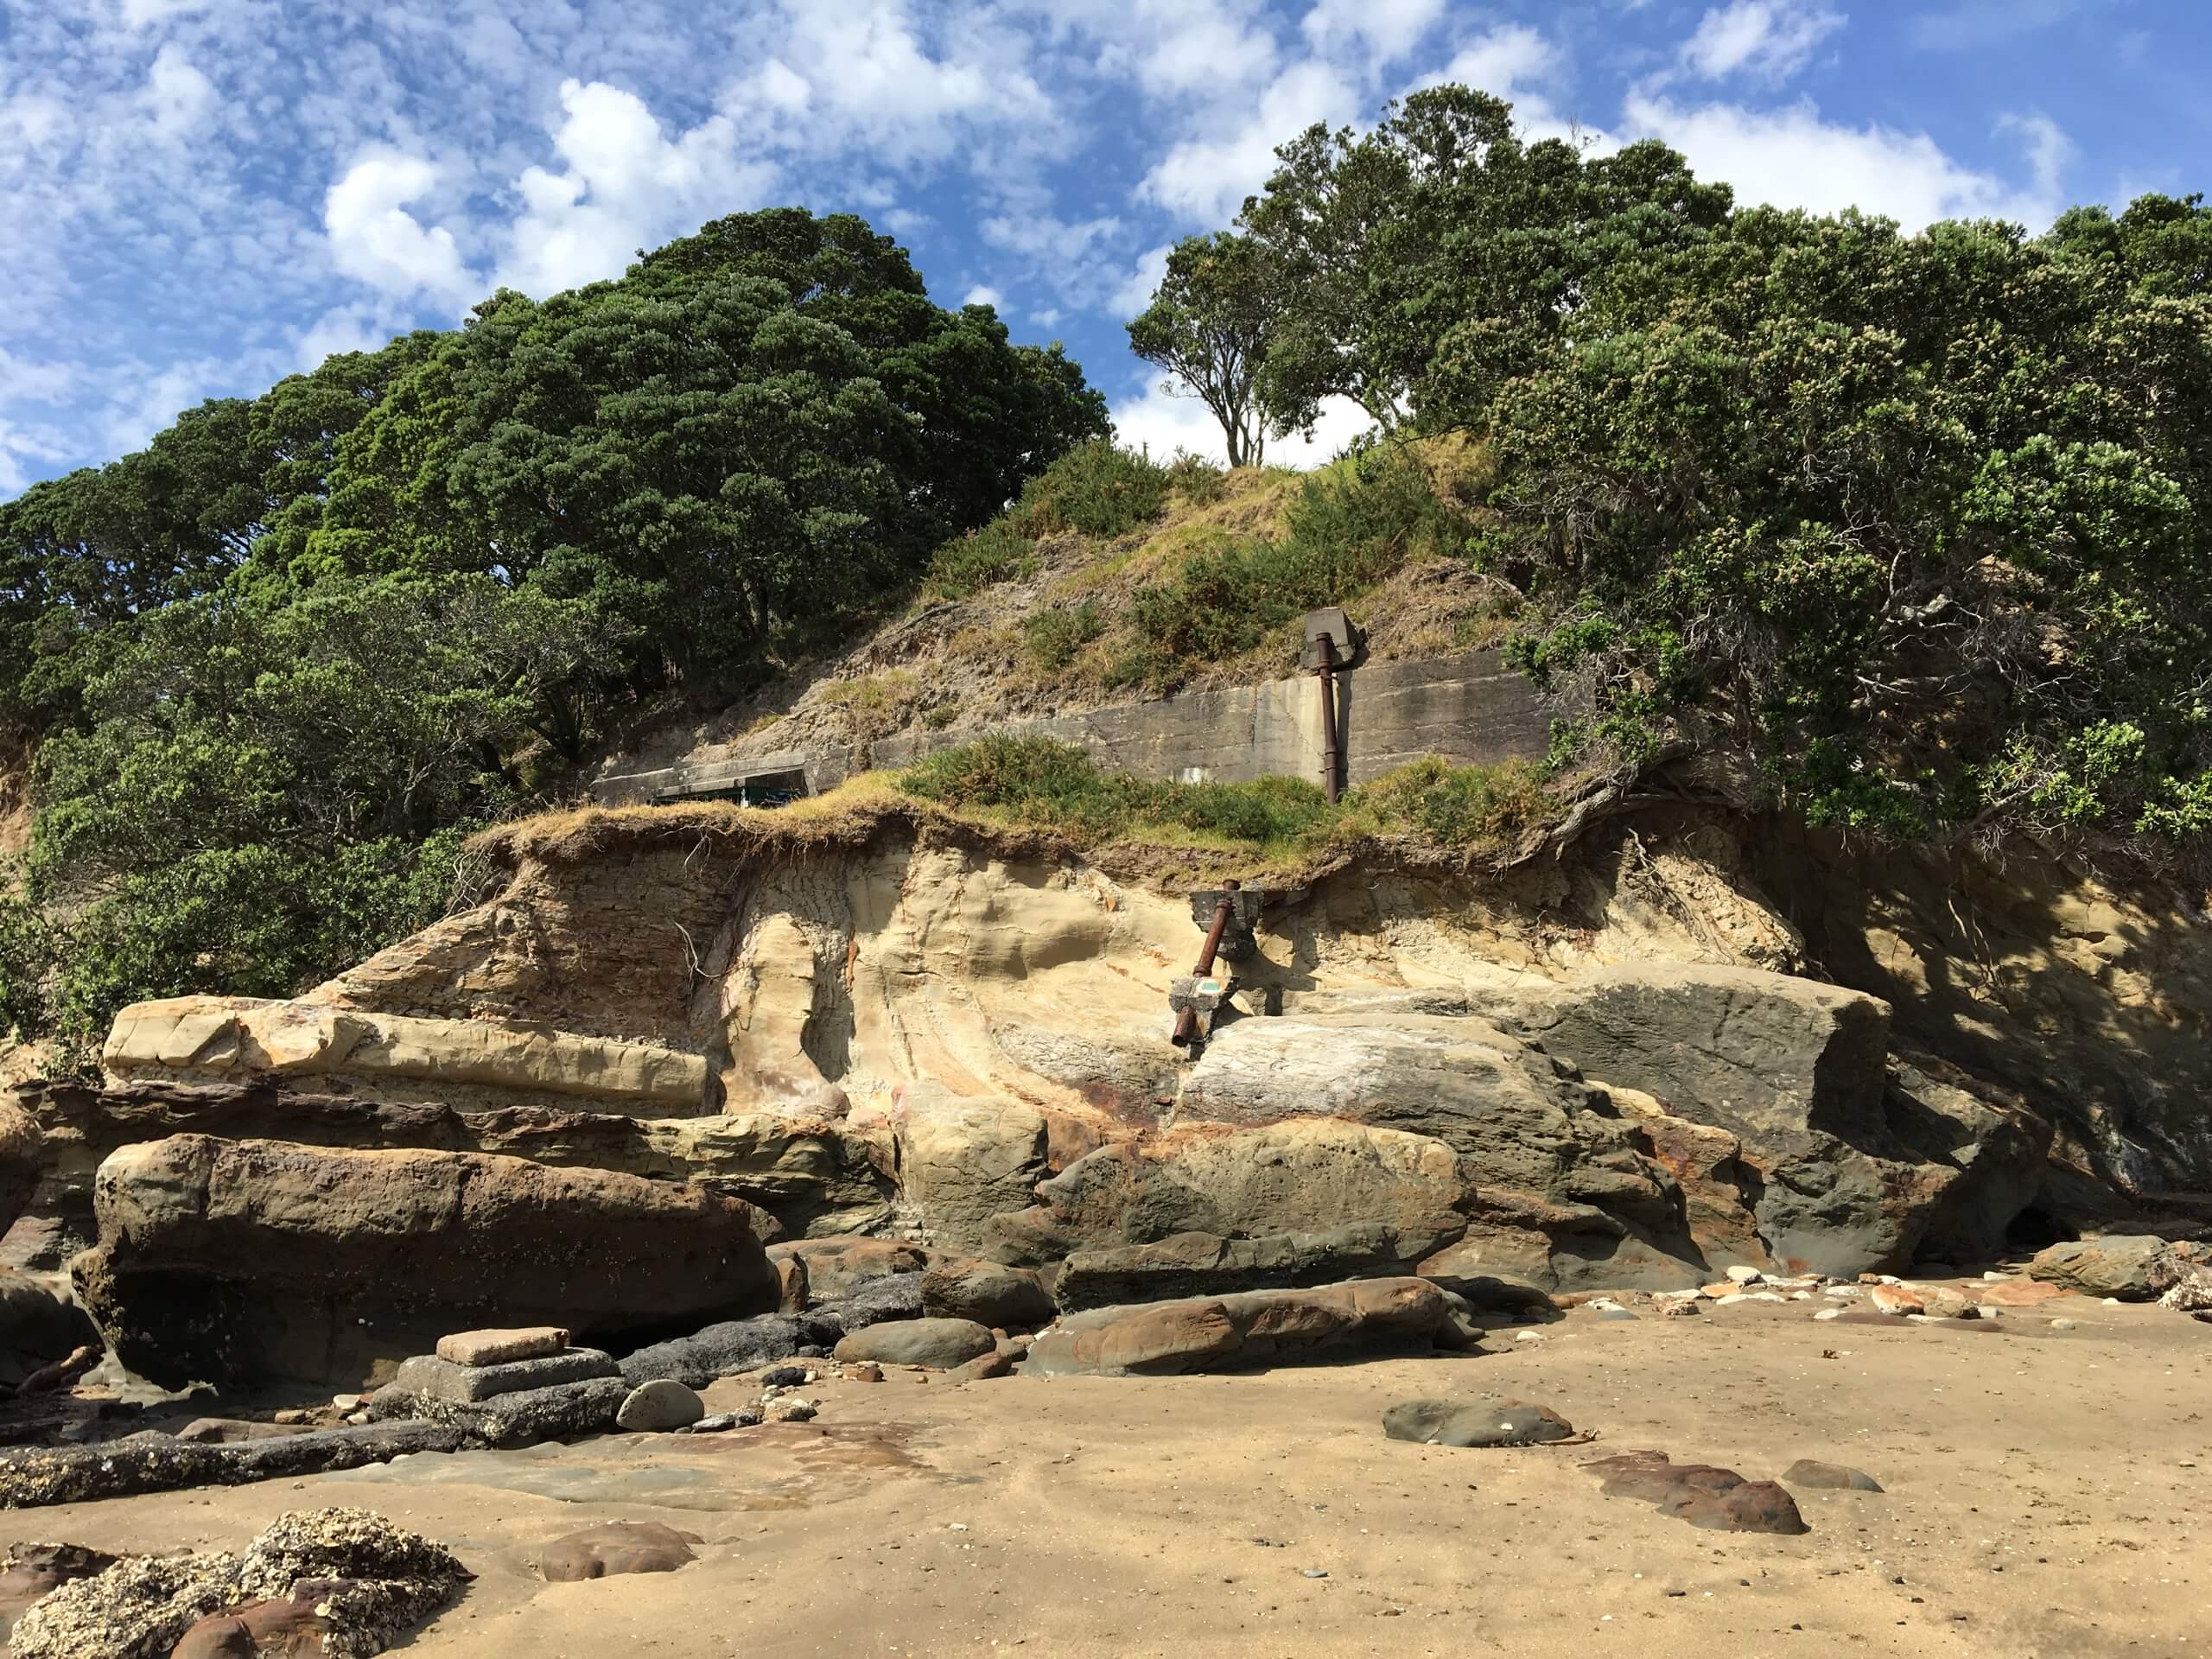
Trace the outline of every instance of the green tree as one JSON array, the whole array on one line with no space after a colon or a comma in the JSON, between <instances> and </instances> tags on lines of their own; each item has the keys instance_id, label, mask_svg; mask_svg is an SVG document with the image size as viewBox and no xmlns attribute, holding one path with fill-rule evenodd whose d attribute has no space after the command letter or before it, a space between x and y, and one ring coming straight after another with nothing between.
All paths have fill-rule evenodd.
<instances>
[{"instance_id":1,"label":"green tree","mask_svg":"<svg viewBox=\"0 0 2212 1659\"><path fill-rule=\"evenodd\" d=\"M1160 286L1145 312L1127 325L1131 346L1136 356L1161 368L1204 403L1224 429L1229 466L1259 466L1271 425L1261 400L1261 372L1284 307L1267 251L1249 237L1221 232L1185 238L1171 249Z\"/></svg>"}]
</instances>

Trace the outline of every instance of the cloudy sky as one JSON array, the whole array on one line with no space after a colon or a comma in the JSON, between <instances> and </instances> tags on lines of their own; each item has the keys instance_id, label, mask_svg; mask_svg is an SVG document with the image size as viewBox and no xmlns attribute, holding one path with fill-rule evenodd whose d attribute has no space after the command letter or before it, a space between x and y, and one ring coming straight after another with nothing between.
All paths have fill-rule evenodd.
<instances>
[{"instance_id":1,"label":"cloudy sky","mask_svg":"<svg viewBox=\"0 0 2212 1659\"><path fill-rule=\"evenodd\" d=\"M1658 134L1746 198L1834 210L1854 203L1916 226L1945 215L2001 215L2041 227L2066 203L2204 188L2212 171L2212 0L0 0L0 499L36 480L124 452L203 397L256 392L284 374L410 327L450 325L495 284L540 294L620 273L635 253L728 212L785 203L861 213L907 245L941 303L993 302L1020 340L1064 340L1111 399L1124 437L1162 448L1218 445L1202 410L1163 391L1128 353L1122 330L1172 238L1226 223L1268 169L1271 147L1312 122L1365 123L1391 95L1449 77L1511 97L1526 126L1602 143Z\"/></svg>"}]
</instances>

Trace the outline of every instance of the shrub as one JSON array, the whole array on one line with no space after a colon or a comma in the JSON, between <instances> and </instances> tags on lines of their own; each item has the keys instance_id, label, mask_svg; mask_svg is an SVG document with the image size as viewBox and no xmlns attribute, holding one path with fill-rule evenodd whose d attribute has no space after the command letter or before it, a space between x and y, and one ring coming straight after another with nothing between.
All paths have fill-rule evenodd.
<instances>
[{"instance_id":1,"label":"shrub","mask_svg":"<svg viewBox=\"0 0 2212 1659\"><path fill-rule=\"evenodd\" d=\"M1001 518L940 546L934 556L925 586L929 593L945 599L963 599L993 583L1027 575L1035 569L1033 545L1007 518Z\"/></svg>"},{"instance_id":2,"label":"shrub","mask_svg":"<svg viewBox=\"0 0 2212 1659\"><path fill-rule=\"evenodd\" d=\"M1031 538L1065 530L1099 537L1116 537L1156 520L1165 508L1169 485L1169 472L1142 454L1118 448L1108 440L1096 440L1071 449L1028 482L1011 517Z\"/></svg>"},{"instance_id":3,"label":"shrub","mask_svg":"<svg viewBox=\"0 0 2212 1659\"><path fill-rule=\"evenodd\" d=\"M1224 499L1227 492L1226 472L1204 457L1179 449L1167 466L1166 473L1169 487L1192 505L1211 505Z\"/></svg>"},{"instance_id":4,"label":"shrub","mask_svg":"<svg viewBox=\"0 0 2212 1659\"><path fill-rule=\"evenodd\" d=\"M1096 600L1087 598L1074 607L1058 607L1033 614L1022 623L1026 647L1031 658L1045 669L1055 671L1065 667L1082 647L1097 638L1105 631L1106 616Z\"/></svg>"},{"instance_id":5,"label":"shrub","mask_svg":"<svg viewBox=\"0 0 2212 1659\"><path fill-rule=\"evenodd\" d=\"M1497 851L1509 849L1547 816L1540 769L1526 761L1510 760L1491 766L1455 766L1430 756L1351 791L1345 803L1353 819L1365 819L1375 830L1413 834L1430 844L1461 851Z\"/></svg>"}]
</instances>

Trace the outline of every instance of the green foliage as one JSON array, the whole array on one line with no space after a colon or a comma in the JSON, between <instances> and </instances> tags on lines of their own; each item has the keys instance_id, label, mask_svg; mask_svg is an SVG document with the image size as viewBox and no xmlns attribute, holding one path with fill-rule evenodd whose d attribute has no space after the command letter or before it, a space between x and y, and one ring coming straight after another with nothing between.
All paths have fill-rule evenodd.
<instances>
[{"instance_id":1,"label":"green foliage","mask_svg":"<svg viewBox=\"0 0 2212 1659\"><path fill-rule=\"evenodd\" d=\"M1040 737L994 734L925 758L897 780L903 791L960 810L1053 830L1088 845L1118 840L1201 844L1266 856L1307 856L1379 836L1409 837L1437 849L1481 855L1503 854L1549 816L1540 771L1520 762L1497 767L1455 767L1434 759L1418 761L1330 803L1318 785L1302 779L1269 778L1246 784L1157 782L1103 770L1080 747Z\"/></svg>"},{"instance_id":2,"label":"green foliage","mask_svg":"<svg viewBox=\"0 0 2212 1659\"><path fill-rule=\"evenodd\" d=\"M2040 241L2004 225L1941 225L1907 238L1885 221L1749 210L1690 243L1655 251L1592 279L1554 348L1490 398L1490 440L1504 475L1483 559L1543 601L1517 655L1538 679L1586 675L1605 721L1654 732L1694 709L1708 733L1737 735L1811 821L1874 835L1922 835L1954 828L2188 837L2207 766L2212 581L2202 525L2212 496L2212 296L2196 277L2212 219L2196 205L2148 198L2119 218L2077 213Z\"/></svg>"},{"instance_id":3,"label":"green foliage","mask_svg":"<svg viewBox=\"0 0 2212 1659\"><path fill-rule=\"evenodd\" d=\"M940 545L931 561L926 585L929 591L944 598L963 598L995 582L1028 576L1036 568L1034 543L1046 535L1071 532L1098 537L1115 537L1150 524L1166 510L1169 472L1144 455L1102 439L1073 447L1031 480L1013 507L977 530Z\"/></svg>"},{"instance_id":4,"label":"green foliage","mask_svg":"<svg viewBox=\"0 0 2212 1659\"><path fill-rule=\"evenodd\" d=\"M1200 665L1239 657L1320 606L1344 603L1418 557L1465 552L1474 523L1465 508L1439 494L1423 459L1409 449L1386 443L1304 480L1286 512L1286 534L1280 539L1240 537L1221 531L1205 539L1170 579L1140 588L1132 597L1130 617L1137 648L1123 664L1122 677L1166 689Z\"/></svg>"},{"instance_id":5,"label":"green foliage","mask_svg":"<svg viewBox=\"0 0 2212 1659\"><path fill-rule=\"evenodd\" d=\"M1166 467L1170 490L1194 505L1207 505L1219 502L1227 493L1226 474L1205 458L1179 449Z\"/></svg>"},{"instance_id":6,"label":"green foliage","mask_svg":"<svg viewBox=\"0 0 2212 1659\"><path fill-rule=\"evenodd\" d=\"M1082 647L1098 638L1105 630L1107 619L1103 608L1095 600L1086 599L1073 606L1055 607L1032 614L1023 623L1026 649L1032 658L1050 671L1066 667Z\"/></svg>"},{"instance_id":7,"label":"green foliage","mask_svg":"<svg viewBox=\"0 0 2212 1659\"><path fill-rule=\"evenodd\" d=\"M1230 467L1261 464L1271 427L1279 436L1281 427L1269 419L1262 405L1261 378L1271 340L1287 314L1282 262L1252 238L1226 232L1186 238L1169 250L1160 285L1147 309L1126 326L1134 354L1165 370L1205 404L1223 428Z\"/></svg>"}]
</instances>

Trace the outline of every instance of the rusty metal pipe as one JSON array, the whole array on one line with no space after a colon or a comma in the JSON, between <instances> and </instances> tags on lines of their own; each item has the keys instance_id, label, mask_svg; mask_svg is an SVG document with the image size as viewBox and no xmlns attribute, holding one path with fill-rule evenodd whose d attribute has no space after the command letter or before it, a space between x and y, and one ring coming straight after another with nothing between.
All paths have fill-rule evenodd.
<instances>
[{"instance_id":1,"label":"rusty metal pipe","mask_svg":"<svg viewBox=\"0 0 2212 1659\"><path fill-rule=\"evenodd\" d=\"M1324 747L1324 786L1326 800L1332 804L1338 801L1340 763L1335 689L1336 655L1332 639L1324 632L1317 641Z\"/></svg>"},{"instance_id":2,"label":"rusty metal pipe","mask_svg":"<svg viewBox=\"0 0 2212 1659\"><path fill-rule=\"evenodd\" d=\"M1217 905L1193 971L1194 977L1204 978L1211 973L1219 947L1234 912L1234 899L1225 896ZM1197 1009L1187 1007L1179 1012L1171 1040L1174 1046L1187 1047L1196 1037ZM1225 890L1232 894L1240 889L1241 882L1233 879L1224 882Z\"/></svg>"}]
</instances>

